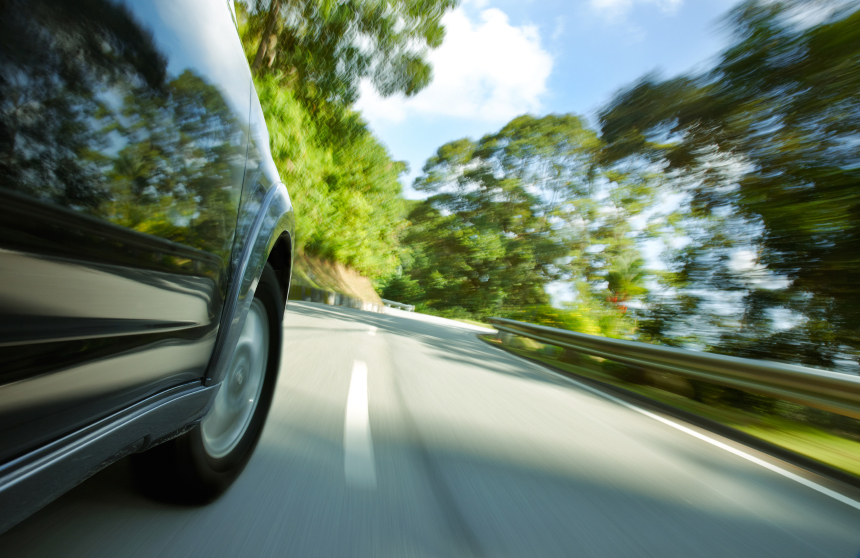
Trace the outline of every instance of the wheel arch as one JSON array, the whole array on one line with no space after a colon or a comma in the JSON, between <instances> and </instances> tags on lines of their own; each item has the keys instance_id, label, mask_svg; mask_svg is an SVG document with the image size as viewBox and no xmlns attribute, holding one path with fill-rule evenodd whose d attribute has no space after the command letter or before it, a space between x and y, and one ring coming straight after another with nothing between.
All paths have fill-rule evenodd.
<instances>
[{"instance_id":1,"label":"wheel arch","mask_svg":"<svg viewBox=\"0 0 860 558\"><path fill-rule=\"evenodd\" d=\"M276 270L285 303L287 299L292 268L294 220L292 204L285 186L277 182L266 194L249 232L249 238L234 270L226 298L215 347L204 381L205 386L220 383L227 369L264 267L268 262Z\"/></svg>"},{"instance_id":2,"label":"wheel arch","mask_svg":"<svg viewBox=\"0 0 860 558\"><path fill-rule=\"evenodd\" d=\"M291 273L293 265L293 249L292 238L289 232L283 231L275 241L271 249L267 258L267 262L275 271L284 301L288 299L291 280Z\"/></svg>"}]
</instances>

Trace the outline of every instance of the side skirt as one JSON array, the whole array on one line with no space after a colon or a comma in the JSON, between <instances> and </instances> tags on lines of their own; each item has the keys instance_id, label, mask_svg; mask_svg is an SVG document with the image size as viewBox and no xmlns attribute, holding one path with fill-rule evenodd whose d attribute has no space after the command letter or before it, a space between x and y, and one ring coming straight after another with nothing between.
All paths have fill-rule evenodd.
<instances>
[{"instance_id":1,"label":"side skirt","mask_svg":"<svg viewBox=\"0 0 860 558\"><path fill-rule=\"evenodd\" d=\"M108 465L129 454L141 451L183 433L198 423L208 411L220 386L202 386L199 381L176 387L149 398L43 447L0 466L0 533L4 532L45 505Z\"/></svg>"}]
</instances>

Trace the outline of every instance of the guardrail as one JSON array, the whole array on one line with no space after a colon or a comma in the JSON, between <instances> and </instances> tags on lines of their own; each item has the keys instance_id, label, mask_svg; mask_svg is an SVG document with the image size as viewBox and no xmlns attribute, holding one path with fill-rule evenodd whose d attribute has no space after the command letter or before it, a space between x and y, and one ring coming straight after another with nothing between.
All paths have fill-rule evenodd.
<instances>
[{"instance_id":1,"label":"guardrail","mask_svg":"<svg viewBox=\"0 0 860 558\"><path fill-rule=\"evenodd\" d=\"M385 299L381 299L385 306L400 308L410 312L414 311L415 307L414 305L410 305L394 301L387 300Z\"/></svg>"},{"instance_id":2,"label":"guardrail","mask_svg":"<svg viewBox=\"0 0 860 558\"><path fill-rule=\"evenodd\" d=\"M625 364L642 369L658 371L760 394L860 419L860 377L793 365L713 354L596 336L501 318L489 318L489 322L500 332L521 336L568 350Z\"/></svg>"}]
</instances>

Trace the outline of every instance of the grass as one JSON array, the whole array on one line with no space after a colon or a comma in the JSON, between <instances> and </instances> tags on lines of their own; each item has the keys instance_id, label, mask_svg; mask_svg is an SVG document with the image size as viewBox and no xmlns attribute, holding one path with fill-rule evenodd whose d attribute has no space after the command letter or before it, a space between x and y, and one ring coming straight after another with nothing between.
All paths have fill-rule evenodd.
<instances>
[{"instance_id":1,"label":"grass","mask_svg":"<svg viewBox=\"0 0 860 558\"><path fill-rule=\"evenodd\" d=\"M527 349L505 346L504 350L539 361L574 374L608 383L640 394L657 401L723 424L856 476L860 476L860 442L805 424L774 415L767 415L723 405L711 405L651 386L646 386L624 382L594 366L569 364L543 354L536 348ZM502 344L492 335L480 335L481 340L497 346Z\"/></svg>"}]
</instances>

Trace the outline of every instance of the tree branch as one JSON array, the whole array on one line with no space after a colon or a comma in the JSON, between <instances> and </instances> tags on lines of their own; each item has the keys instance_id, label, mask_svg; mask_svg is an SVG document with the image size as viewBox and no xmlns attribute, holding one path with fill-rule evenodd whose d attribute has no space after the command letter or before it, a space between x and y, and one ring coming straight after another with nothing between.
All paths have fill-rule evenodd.
<instances>
[{"instance_id":1,"label":"tree branch","mask_svg":"<svg viewBox=\"0 0 860 558\"><path fill-rule=\"evenodd\" d=\"M252 73L256 74L262 65L268 51L272 49L273 53L269 53L269 66L271 66L274 60L274 49L277 39L273 34L274 28L277 21L277 16L280 6L280 0L272 0L266 20L265 26L263 31L255 58L251 67Z\"/></svg>"}]
</instances>

